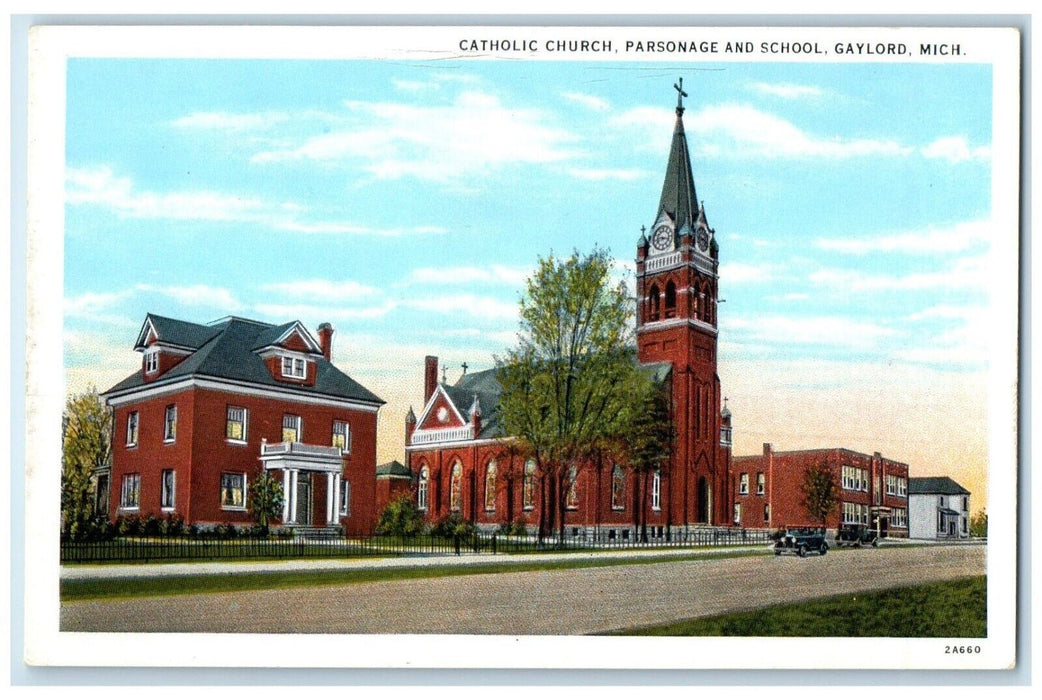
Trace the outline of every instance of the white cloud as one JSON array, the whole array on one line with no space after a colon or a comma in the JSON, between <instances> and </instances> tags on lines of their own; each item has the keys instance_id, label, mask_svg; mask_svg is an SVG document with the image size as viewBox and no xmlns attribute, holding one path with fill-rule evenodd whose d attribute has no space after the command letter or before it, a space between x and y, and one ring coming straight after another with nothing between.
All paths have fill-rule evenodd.
<instances>
[{"instance_id":1,"label":"white cloud","mask_svg":"<svg viewBox=\"0 0 1042 700\"><path fill-rule=\"evenodd\" d=\"M518 304L511 302L506 302L493 298L474 295L462 294L454 295L431 296L410 299L402 304L410 308L444 314L460 314L492 320L516 320L518 313Z\"/></svg>"},{"instance_id":2,"label":"white cloud","mask_svg":"<svg viewBox=\"0 0 1042 700\"><path fill-rule=\"evenodd\" d=\"M66 202L71 205L94 205L106 207L119 216L138 219L164 219L253 223L276 230L312 234L339 234L393 237L406 235L446 233L441 226L423 225L409 227L379 228L349 222L309 221L300 218L308 212L305 206L292 202L269 202L258 198L207 191L179 191L160 193L136 189L131 178L117 176L108 166L82 168L67 168L66 173Z\"/></svg>"},{"instance_id":3,"label":"white cloud","mask_svg":"<svg viewBox=\"0 0 1042 700\"><path fill-rule=\"evenodd\" d=\"M376 288L351 280L340 280L310 279L308 280L298 280L281 283L270 283L261 285L261 289L285 296L296 297L312 297L325 300L338 301L350 300L368 297L376 292Z\"/></svg>"},{"instance_id":4,"label":"white cloud","mask_svg":"<svg viewBox=\"0 0 1042 700\"><path fill-rule=\"evenodd\" d=\"M434 284L449 285L483 283L494 283L515 286L523 285L532 272L531 268L524 267L513 267L504 265L494 264L487 267L465 266L442 268L418 268L412 271L410 281L419 284Z\"/></svg>"},{"instance_id":5,"label":"white cloud","mask_svg":"<svg viewBox=\"0 0 1042 700\"><path fill-rule=\"evenodd\" d=\"M569 146L578 139L575 134L549 123L548 115L536 109L505 106L494 96L474 91L460 93L452 105L409 105L398 103L346 102L348 128L336 132L312 136L296 147L257 153L252 160L259 163L295 160L335 161L361 160L363 170L378 178L391 179L406 177L445 182L480 172L491 166L560 162L576 156Z\"/></svg>"},{"instance_id":6,"label":"white cloud","mask_svg":"<svg viewBox=\"0 0 1042 700\"><path fill-rule=\"evenodd\" d=\"M139 284L134 287L136 291L148 293L158 293L170 297L180 304L188 306L203 306L212 307L232 312L242 309L243 305L238 301L229 289L202 284L182 286L158 286L143 284Z\"/></svg>"},{"instance_id":7,"label":"white cloud","mask_svg":"<svg viewBox=\"0 0 1042 700\"><path fill-rule=\"evenodd\" d=\"M773 158L822 158L839 159L870 156L903 156L912 152L912 148L904 146L892 140L815 135L804 131L792 123L777 116L749 106L729 104L708 106L685 116L685 127L688 133L698 134L697 146L708 156L721 155ZM661 132L675 120L671 111L658 108L642 107L626 111L611 121L614 125L642 127L645 131L645 138L661 148Z\"/></svg>"},{"instance_id":8,"label":"white cloud","mask_svg":"<svg viewBox=\"0 0 1042 700\"><path fill-rule=\"evenodd\" d=\"M922 148L921 152L924 157L934 159L943 159L953 163L958 163L971 160L984 161L990 159L991 155L990 147L985 146L970 148L965 137L959 136L939 138L930 144Z\"/></svg>"},{"instance_id":9,"label":"white cloud","mask_svg":"<svg viewBox=\"0 0 1042 700\"><path fill-rule=\"evenodd\" d=\"M861 322L841 317L791 317L776 315L728 317L721 320L722 330L758 342L777 344L806 344L840 347L861 348L873 344L880 339L894 336L896 332L892 329L876 324Z\"/></svg>"},{"instance_id":10,"label":"white cloud","mask_svg":"<svg viewBox=\"0 0 1042 700\"><path fill-rule=\"evenodd\" d=\"M771 280L774 276L775 268L773 265L755 265L743 263L726 263L720 265L719 274L721 279L726 281L727 284L735 283L739 284L749 282L763 282Z\"/></svg>"},{"instance_id":11,"label":"white cloud","mask_svg":"<svg viewBox=\"0 0 1042 700\"><path fill-rule=\"evenodd\" d=\"M266 129L289 120L291 116L286 112L269 111L258 113L245 113L235 114L224 112L198 112L173 120L173 125L180 128L205 129L238 132Z\"/></svg>"},{"instance_id":12,"label":"white cloud","mask_svg":"<svg viewBox=\"0 0 1042 700\"><path fill-rule=\"evenodd\" d=\"M257 304L253 307L256 312L267 318L282 320L298 319L307 322L313 322L318 323L333 320L354 320L380 318L386 315L398 306L394 301L385 301L375 306L356 308L346 308L342 306L336 306L309 304L275 304L267 303Z\"/></svg>"},{"instance_id":13,"label":"white cloud","mask_svg":"<svg viewBox=\"0 0 1042 700\"><path fill-rule=\"evenodd\" d=\"M875 252L894 252L931 255L939 253L948 253L965 251L976 243L989 240L994 234L994 225L989 220L956 223L949 227L869 236L861 238L844 238L840 239L820 238L814 244L819 248L843 253L860 254Z\"/></svg>"},{"instance_id":14,"label":"white cloud","mask_svg":"<svg viewBox=\"0 0 1042 700\"><path fill-rule=\"evenodd\" d=\"M573 176L579 179L595 181L613 180L632 181L648 175L646 171L639 169L606 169L584 168L571 168L567 171Z\"/></svg>"},{"instance_id":15,"label":"white cloud","mask_svg":"<svg viewBox=\"0 0 1042 700\"><path fill-rule=\"evenodd\" d=\"M76 296L63 299L63 310L66 316L99 320L104 319L122 321L121 317L107 316L103 313L125 300L132 294L132 290L126 290L118 292L102 293L89 292Z\"/></svg>"},{"instance_id":16,"label":"white cloud","mask_svg":"<svg viewBox=\"0 0 1042 700\"><path fill-rule=\"evenodd\" d=\"M750 83L750 88L756 92L786 99L792 99L815 98L821 97L824 93L821 88L814 86L800 85L788 83L773 84L760 82Z\"/></svg>"},{"instance_id":17,"label":"white cloud","mask_svg":"<svg viewBox=\"0 0 1042 700\"><path fill-rule=\"evenodd\" d=\"M561 94L565 99L582 105L590 109L597 111L607 111L610 107L610 103L606 100L602 98L582 93L572 92L566 92Z\"/></svg>"},{"instance_id":18,"label":"white cloud","mask_svg":"<svg viewBox=\"0 0 1042 700\"><path fill-rule=\"evenodd\" d=\"M860 270L842 269L823 269L811 274L809 278L814 284L848 292L898 291L938 289L957 290L987 288L989 280L983 258L968 258L957 261L949 270L922 272L912 272L902 275L872 274Z\"/></svg>"}]
</instances>

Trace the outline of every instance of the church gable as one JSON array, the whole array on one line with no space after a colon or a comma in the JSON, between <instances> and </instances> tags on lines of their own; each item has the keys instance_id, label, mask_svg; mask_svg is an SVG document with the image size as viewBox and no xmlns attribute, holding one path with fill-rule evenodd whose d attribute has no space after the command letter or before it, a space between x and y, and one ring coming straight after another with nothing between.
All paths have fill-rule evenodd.
<instances>
[{"instance_id":1,"label":"church gable","mask_svg":"<svg viewBox=\"0 0 1042 700\"><path fill-rule=\"evenodd\" d=\"M429 401L417 423L417 430L440 430L465 427L467 422L446 391L443 386L439 385Z\"/></svg>"}]
</instances>

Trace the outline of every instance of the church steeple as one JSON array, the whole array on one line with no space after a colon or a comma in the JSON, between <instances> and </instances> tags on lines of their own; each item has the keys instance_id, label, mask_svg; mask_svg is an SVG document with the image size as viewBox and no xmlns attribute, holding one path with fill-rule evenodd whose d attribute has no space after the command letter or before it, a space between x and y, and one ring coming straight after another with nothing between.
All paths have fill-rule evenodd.
<instances>
[{"instance_id":1,"label":"church steeple","mask_svg":"<svg viewBox=\"0 0 1042 700\"><path fill-rule=\"evenodd\" d=\"M678 100L676 110L676 119L668 162L658 209L654 221L654 228L662 224L666 217L672 223L675 232L682 235L694 232L695 218L698 214L698 201L690 161L690 156L683 121L684 109L682 99L688 94L682 90L682 78L674 87L678 92Z\"/></svg>"}]
</instances>

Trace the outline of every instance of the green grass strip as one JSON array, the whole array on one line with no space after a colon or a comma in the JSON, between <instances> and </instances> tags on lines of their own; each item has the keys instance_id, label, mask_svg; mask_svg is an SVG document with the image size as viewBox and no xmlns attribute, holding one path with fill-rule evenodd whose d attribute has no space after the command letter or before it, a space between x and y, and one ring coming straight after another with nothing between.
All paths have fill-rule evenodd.
<instances>
[{"instance_id":1,"label":"green grass strip","mask_svg":"<svg viewBox=\"0 0 1042 700\"><path fill-rule=\"evenodd\" d=\"M632 636L850 637L986 638L986 576L977 577L871 592L836 596L799 603L775 606L742 612L695 619L663 625L620 630L610 634Z\"/></svg>"},{"instance_id":2,"label":"green grass strip","mask_svg":"<svg viewBox=\"0 0 1042 700\"><path fill-rule=\"evenodd\" d=\"M143 578L113 578L60 581L60 597L62 602L95 599L144 597L324 586L334 586L376 582L485 574L574 569L753 556L765 556L765 551L680 554L652 558L639 557L565 560L540 562L515 559L501 563L464 564L372 569L277 572L252 572L166 576Z\"/></svg>"}]
</instances>

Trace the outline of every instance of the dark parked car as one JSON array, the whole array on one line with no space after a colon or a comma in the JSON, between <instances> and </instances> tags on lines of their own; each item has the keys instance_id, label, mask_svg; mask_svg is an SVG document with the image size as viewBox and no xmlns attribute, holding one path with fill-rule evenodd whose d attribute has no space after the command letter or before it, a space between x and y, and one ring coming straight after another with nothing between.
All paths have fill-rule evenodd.
<instances>
[{"instance_id":1,"label":"dark parked car","mask_svg":"<svg viewBox=\"0 0 1042 700\"><path fill-rule=\"evenodd\" d=\"M828 544L826 540L826 528L813 526L801 526L799 527L787 527L780 535L774 544L774 554L778 556L785 554L795 554L804 558L808 553L826 554L828 550Z\"/></svg>"},{"instance_id":2,"label":"dark parked car","mask_svg":"<svg viewBox=\"0 0 1042 700\"><path fill-rule=\"evenodd\" d=\"M879 537L877 531L863 524L849 524L841 526L837 534L836 543L837 547L853 547L858 548L864 545L879 546Z\"/></svg>"}]
</instances>

